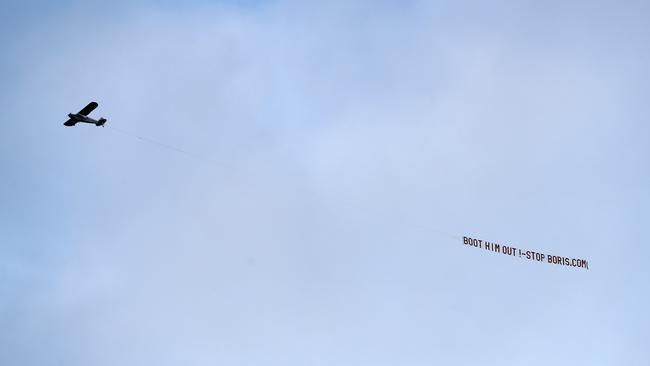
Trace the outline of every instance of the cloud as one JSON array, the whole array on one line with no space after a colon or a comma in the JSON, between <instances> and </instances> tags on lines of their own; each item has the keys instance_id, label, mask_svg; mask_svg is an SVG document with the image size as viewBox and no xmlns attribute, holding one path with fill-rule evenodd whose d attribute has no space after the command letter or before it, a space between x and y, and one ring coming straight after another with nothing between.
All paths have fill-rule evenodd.
<instances>
[{"instance_id":1,"label":"cloud","mask_svg":"<svg viewBox=\"0 0 650 366\"><path fill-rule=\"evenodd\" d=\"M647 109L632 95L644 67L629 60L648 51L642 45L647 29L614 17L620 33L613 35L599 26L603 16L562 7L546 12L530 4L482 9L414 2L407 5L333 2L319 7L283 2L244 7L202 5L200 11L136 8L114 13L80 33L73 13L60 15L25 36L24 60L35 67L17 74L16 105L6 117L23 118L18 110L39 99L33 120L46 121L94 98L101 103L97 113L110 118L107 129L66 129L43 122L22 123L8 132L29 138L29 145L7 140L6 149L29 155L9 162L17 182L44 181L30 192L17 189L8 207L30 207L9 232L16 235L43 227L24 244L36 252L49 245L48 256L7 247L3 271L11 276L1 322L10 330L0 340L11 351L0 358L6 364L252 364L461 364L546 363L559 357L570 364L599 355L598 360L628 359L630 365L648 358L638 343L648 321L617 312L630 307L638 314L649 299L638 296L632 286L641 284L623 253L612 254L613 242L638 239L643 214L636 202L648 175L637 173L648 152L634 132ZM453 235L470 234L563 255L589 257L599 270L580 272L465 249ZM111 131L110 125L191 152L183 154ZM627 65L627 73L602 75L614 65ZM531 358L528 349L555 350ZM643 253L637 244L616 244ZM46 33L52 23L68 25ZM633 281L623 288L618 281Z\"/></svg>"}]
</instances>

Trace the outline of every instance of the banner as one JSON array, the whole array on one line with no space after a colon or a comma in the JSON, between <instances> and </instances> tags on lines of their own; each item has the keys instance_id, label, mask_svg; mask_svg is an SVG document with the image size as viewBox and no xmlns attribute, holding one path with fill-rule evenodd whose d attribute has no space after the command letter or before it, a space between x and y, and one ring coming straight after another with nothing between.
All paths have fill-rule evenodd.
<instances>
[{"instance_id":1,"label":"banner","mask_svg":"<svg viewBox=\"0 0 650 366\"><path fill-rule=\"evenodd\" d=\"M477 248L493 252L502 254L521 259L548 263L553 264L581 268L589 270L588 261L584 259L564 257L556 255L552 255L533 251L486 241L474 238L463 236L463 244Z\"/></svg>"}]
</instances>

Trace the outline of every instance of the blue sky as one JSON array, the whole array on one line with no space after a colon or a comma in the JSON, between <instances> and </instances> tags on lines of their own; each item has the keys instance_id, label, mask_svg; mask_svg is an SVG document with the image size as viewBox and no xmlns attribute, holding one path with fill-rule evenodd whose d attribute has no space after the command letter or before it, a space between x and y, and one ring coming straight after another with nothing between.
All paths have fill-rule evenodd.
<instances>
[{"instance_id":1,"label":"blue sky","mask_svg":"<svg viewBox=\"0 0 650 366\"><path fill-rule=\"evenodd\" d=\"M267 2L58 2L2 3L0 117L0 365L217 365L547 365L646 365L650 359L648 348L650 295L646 227L650 217L648 124L649 7L642 2L464 2L393 1ZM590 271L510 258L463 246L462 235L589 261ZM93 115L108 118L107 128L61 126L67 115L92 100L100 103ZM187 154L144 141L120 131L172 145Z\"/></svg>"}]
</instances>

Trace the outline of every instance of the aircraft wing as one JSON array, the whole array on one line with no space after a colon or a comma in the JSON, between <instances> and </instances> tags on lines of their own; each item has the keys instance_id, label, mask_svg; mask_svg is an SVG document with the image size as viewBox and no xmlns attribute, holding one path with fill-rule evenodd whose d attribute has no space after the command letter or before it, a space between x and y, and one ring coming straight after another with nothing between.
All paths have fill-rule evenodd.
<instances>
[{"instance_id":1,"label":"aircraft wing","mask_svg":"<svg viewBox=\"0 0 650 366\"><path fill-rule=\"evenodd\" d=\"M73 126L77 123L71 119L69 119L63 124L66 126Z\"/></svg>"},{"instance_id":2,"label":"aircraft wing","mask_svg":"<svg viewBox=\"0 0 650 366\"><path fill-rule=\"evenodd\" d=\"M84 116L86 116L94 110L99 105L95 102L90 102L90 103L78 112L78 114L80 114Z\"/></svg>"}]
</instances>

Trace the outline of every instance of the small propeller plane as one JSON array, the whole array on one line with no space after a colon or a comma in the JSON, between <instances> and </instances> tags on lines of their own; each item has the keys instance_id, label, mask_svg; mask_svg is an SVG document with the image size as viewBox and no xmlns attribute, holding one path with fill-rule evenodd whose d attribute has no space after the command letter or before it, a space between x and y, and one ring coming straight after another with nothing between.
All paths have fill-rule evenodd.
<instances>
[{"instance_id":1,"label":"small propeller plane","mask_svg":"<svg viewBox=\"0 0 650 366\"><path fill-rule=\"evenodd\" d=\"M69 119L63 124L66 126L75 126L76 123L80 122L94 124L97 126L101 126L103 127L107 120L105 118L101 118L98 120L88 117L88 114L92 112L98 105L95 101L91 102L77 113L76 114L72 113L68 114Z\"/></svg>"}]
</instances>

